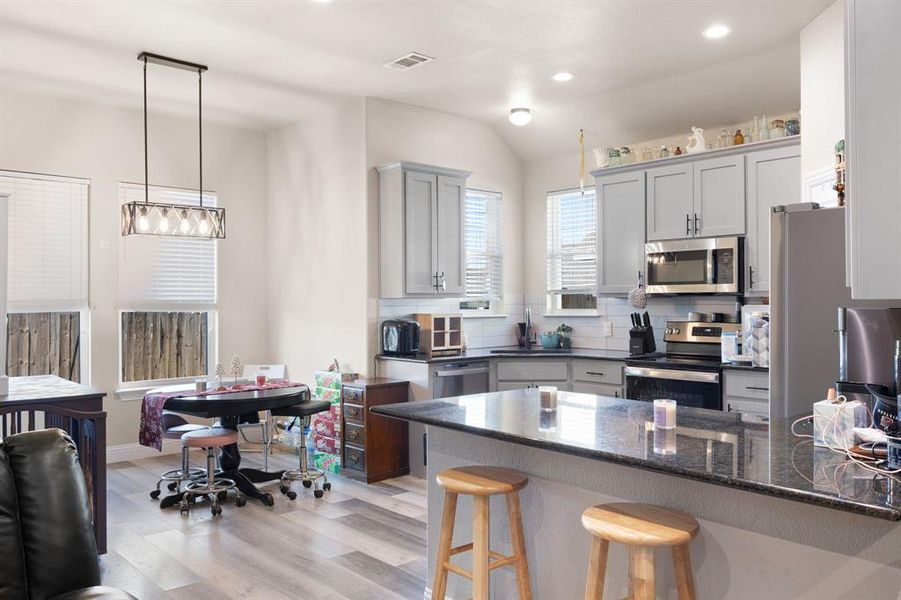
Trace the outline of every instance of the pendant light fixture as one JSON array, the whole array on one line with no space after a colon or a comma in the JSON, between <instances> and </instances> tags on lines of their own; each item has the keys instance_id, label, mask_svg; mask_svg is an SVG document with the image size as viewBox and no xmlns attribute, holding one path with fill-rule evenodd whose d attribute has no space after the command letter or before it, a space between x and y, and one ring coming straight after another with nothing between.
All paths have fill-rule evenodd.
<instances>
[{"instance_id":1,"label":"pendant light fixture","mask_svg":"<svg viewBox=\"0 0 901 600\"><path fill-rule=\"evenodd\" d=\"M123 204L121 208L122 235L148 235L208 239L225 239L225 209L205 206L203 201L202 148L202 75L208 68L202 65L145 52L136 57L143 62L143 92L145 196L144 201L133 201ZM172 204L150 202L149 195L148 162L147 63L151 63L185 70L196 71L198 75L198 116L199 172L198 205Z\"/></svg>"}]
</instances>

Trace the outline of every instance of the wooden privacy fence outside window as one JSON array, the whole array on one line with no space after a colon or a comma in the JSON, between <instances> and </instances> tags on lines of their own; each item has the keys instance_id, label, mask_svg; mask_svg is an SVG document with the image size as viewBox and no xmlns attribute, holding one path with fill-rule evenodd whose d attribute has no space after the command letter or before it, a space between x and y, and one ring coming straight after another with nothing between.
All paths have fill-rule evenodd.
<instances>
[{"instance_id":1,"label":"wooden privacy fence outside window","mask_svg":"<svg viewBox=\"0 0 901 600\"><path fill-rule=\"evenodd\" d=\"M149 312L122 312L121 319L122 360L122 382L159 380L204 375L208 373L207 357L208 339L208 312L174 312L153 311Z\"/></svg>"},{"instance_id":2,"label":"wooden privacy fence outside window","mask_svg":"<svg viewBox=\"0 0 901 600\"><path fill-rule=\"evenodd\" d=\"M76 382L80 382L80 312L40 312L38 313L9 313L7 317L7 375L12 376L43 375L55 375Z\"/></svg>"}]
</instances>

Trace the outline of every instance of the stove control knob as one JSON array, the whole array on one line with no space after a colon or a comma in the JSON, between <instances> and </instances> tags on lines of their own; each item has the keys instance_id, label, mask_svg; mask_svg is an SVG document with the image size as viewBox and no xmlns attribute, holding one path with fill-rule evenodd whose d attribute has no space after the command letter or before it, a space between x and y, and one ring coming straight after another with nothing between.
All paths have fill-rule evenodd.
<instances>
[{"instance_id":1,"label":"stove control knob","mask_svg":"<svg viewBox=\"0 0 901 600\"><path fill-rule=\"evenodd\" d=\"M673 333L673 329L670 328L666 328L665 333L666 334L668 335Z\"/></svg>"},{"instance_id":2,"label":"stove control knob","mask_svg":"<svg viewBox=\"0 0 901 600\"><path fill-rule=\"evenodd\" d=\"M677 328L674 328L672 331L673 333L677 335L681 333L681 329Z\"/></svg>"}]
</instances>

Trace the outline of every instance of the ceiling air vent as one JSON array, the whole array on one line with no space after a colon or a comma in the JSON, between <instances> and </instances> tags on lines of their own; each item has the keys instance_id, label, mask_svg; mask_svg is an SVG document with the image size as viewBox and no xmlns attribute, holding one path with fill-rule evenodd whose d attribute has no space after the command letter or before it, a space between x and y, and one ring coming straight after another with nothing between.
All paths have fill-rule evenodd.
<instances>
[{"instance_id":1,"label":"ceiling air vent","mask_svg":"<svg viewBox=\"0 0 901 600\"><path fill-rule=\"evenodd\" d=\"M395 70L404 71L434 60L434 58L417 52L411 52L384 64L385 67Z\"/></svg>"}]
</instances>

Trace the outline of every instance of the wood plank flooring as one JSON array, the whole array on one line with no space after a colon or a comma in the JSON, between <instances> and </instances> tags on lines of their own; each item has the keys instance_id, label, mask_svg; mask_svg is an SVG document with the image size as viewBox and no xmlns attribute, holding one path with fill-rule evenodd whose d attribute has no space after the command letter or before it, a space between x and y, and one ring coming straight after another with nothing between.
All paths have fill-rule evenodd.
<instances>
[{"instance_id":1,"label":"wood plank flooring","mask_svg":"<svg viewBox=\"0 0 901 600\"><path fill-rule=\"evenodd\" d=\"M124 589L142 600L173 599L197 600L230 599L421 600L426 583L426 481L409 476L369 485L335 475L329 477L334 487L321 500L315 499L310 491L295 483L298 499L290 502L272 483L265 488L275 496L275 507L266 507L250 499L242 509L235 506L232 497L224 507L222 517L212 518L208 506L200 504L185 518L175 509L161 510L148 494L162 471L177 467L177 454L109 465L109 553L101 559L104 584ZM295 455L277 452L270 458L270 468L297 468ZM244 453L244 465L259 465L259 453Z\"/></svg>"}]
</instances>

